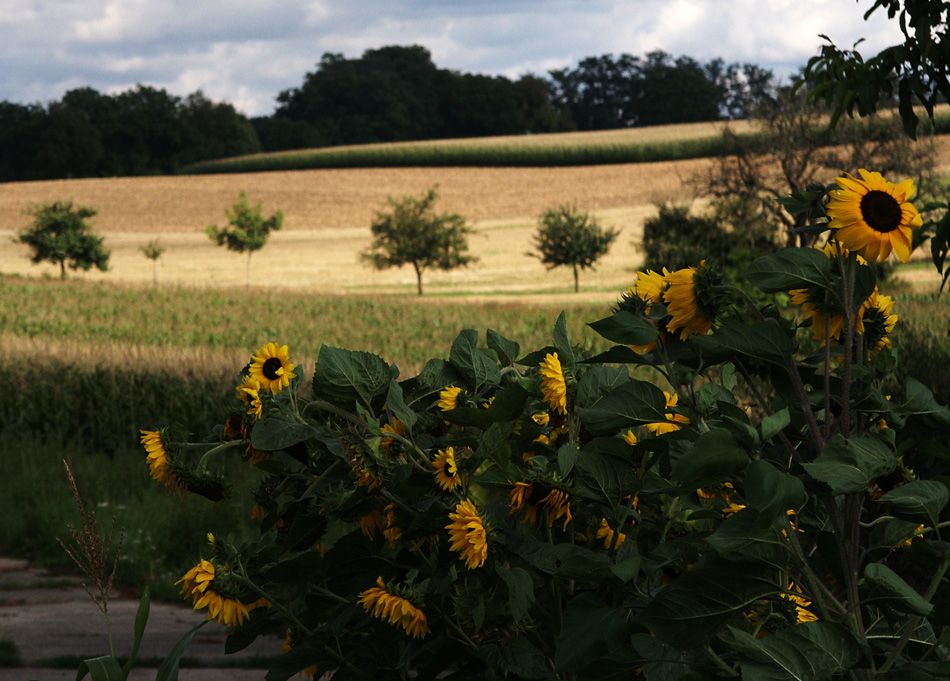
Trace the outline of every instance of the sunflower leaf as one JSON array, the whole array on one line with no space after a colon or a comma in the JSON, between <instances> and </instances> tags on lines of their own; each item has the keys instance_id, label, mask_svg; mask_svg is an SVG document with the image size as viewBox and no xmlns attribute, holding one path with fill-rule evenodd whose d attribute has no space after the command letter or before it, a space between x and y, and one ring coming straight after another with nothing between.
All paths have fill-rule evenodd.
<instances>
[{"instance_id":1,"label":"sunflower leaf","mask_svg":"<svg viewBox=\"0 0 950 681\"><path fill-rule=\"evenodd\" d=\"M627 638L627 627L622 611L606 604L600 595L590 592L582 592L569 601L565 608L554 660L557 673L577 669L588 664L593 660L619 649Z\"/></svg>"},{"instance_id":2,"label":"sunflower leaf","mask_svg":"<svg viewBox=\"0 0 950 681\"><path fill-rule=\"evenodd\" d=\"M740 660L743 679L749 681L823 681L862 664L865 657L864 645L850 632L838 624L824 622L810 622L779 630L769 637L757 639L746 633L734 628L730 629Z\"/></svg>"},{"instance_id":3,"label":"sunflower leaf","mask_svg":"<svg viewBox=\"0 0 950 681\"><path fill-rule=\"evenodd\" d=\"M895 455L880 441L868 438L855 438L847 439L839 434L832 438L821 455L814 462L801 464L810 476L830 486L833 495L862 492L866 490L869 483L876 479L893 471L896 466Z\"/></svg>"},{"instance_id":4,"label":"sunflower leaf","mask_svg":"<svg viewBox=\"0 0 950 681\"><path fill-rule=\"evenodd\" d=\"M397 376L398 371L379 356L368 352L354 351L323 345L320 349L313 377L313 391L315 396L341 406L345 405L350 406L357 401L369 408L375 398L385 395L389 388L390 381Z\"/></svg>"},{"instance_id":5,"label":"sunflower leaf","mask_svg":"<svg viewBox=\"0 0 950 681\"><path fill-rule=\"evenodd\" d=\"M630 428L642 424L666 421L666 399L662 390L645 381L632 380L610 391L592 407L579 409L580 418L585 427L596 435L606 433L613 430Z\"/></svg>"},{"instance_id":6,"label":"sunflower leaf","mask_svg":"<svg viewBox=\"0 0 950 681\"><path fill-rule=\"evenodd\" d=\"M811 248L787 248L778 252L757 258L745 271L744 277L764 292L772 293L816 286L823 287L829 285L831 272L831 260L819 250Z\"/></svg>"},{"instance_id":7,"label":"sunflower leaf","mask_svg":"<svg viewBox=\"0 0 950 681\"><path fill-rule=\"evenodd\" d=\"M625 310L619 310L609 317L587 324L600 335L610 341L627 345L646 345L658 339L658 333L656 328L641 318Z\"/></svg>"},{"instance_id":8,"label":"sunflower leaf","mask_svg":"<svg viewBox=\"0 0 950 681\"><path fill-rule=\"evenodd\" d=\"M747 324L737 324L720 328L710 336L693 336L691 340L701 353L706 363L719 363L727 361L738 355L766 362L785 366L791 353L791 343L785 331L778 325L766 322L758 322Z\"/></svg>"},{"instance_id":9,"label":"sunflower leaf","mask_svg":"<svg viewBox=\"0 0 950 681\"><path fill-rule=\"evenodd\" d=\"M934 605L930 603L893 570L880 563L871 563L866 566L864 573L865 586L870 588L870 592L861 602L868 603L872 601L885 603L897 611L917 615L928 616L934 611Z\"/></svg>"},{"instance_id":10,"label":"sunflower leaf","mask_svg":"<svg viewBox=\"0 0 950 681\"><path fill-rule=\"evenodd\" d=\"M499 365L478 348L478 333L471 329L463 329L453 342L450 351L449 360L461 373L476 392L484 384L497 386L501 379Z\"/></svg>"},{"instance_id":11,"label":"sunflower leaf","mask_svg":"<svg viewBox=\"0 0 950 681\"><path fill-rule=\"evenodd\" d=\"M950 491L942 482L934 480L916 480L891 490L878 499L889 514L903 520L936 526L941 511L950 501Z\"/></svg>"}]
</instances>

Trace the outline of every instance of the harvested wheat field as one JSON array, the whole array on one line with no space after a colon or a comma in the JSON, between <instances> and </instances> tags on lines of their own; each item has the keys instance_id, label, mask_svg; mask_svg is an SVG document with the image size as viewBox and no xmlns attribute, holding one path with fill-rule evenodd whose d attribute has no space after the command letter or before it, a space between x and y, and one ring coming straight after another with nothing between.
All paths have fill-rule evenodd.
<instances>
[{"instance_id":1,"label":"harvested wheat field","mask_svg":"<svg viewBox=\"0 0 950 681\"><path fill-rule=\"evenodd\" d=\"M663 163L561 168L417 168L316 170L252 174L68 180L0 185L0 238L6 242L30 220L25 212L30 204L62 198L100 210L92 224L111 250L110 271L74 274L85 278L148 282L154 277L152 265L138 249L156 237L166 249L157 264L158 282L216 286L245 284L245 257L213 245L203 231L208 224L226 224L224 211L246 190L252 202L262 201L265 216L279 208L285 212L284 230L273 234L269 243L251 259L252 285L318 289L329 292L403 293L415 291L415 275L411 268L377 272L360 262L358 254L370 244L370 225L375 211L386 207L387 196L420 195L428 187L439 184L438 210L465 214L477 230L468 243L479 261L468 268L449 272L429 271L424 278L427 294L566 292L573 286L570 270L546 271L535 258L527 256L539 213L559 203L572 203L599 216L603 225L621 229L621 236L595 270L581 273L582 290L603 292L610 297L629 283L640 260L637 250L644 220L654 213L656 202L688 199L685 183L708 166L708 160ZM57 275L53 265L30 265L25 246L9 245L0 252L0 272Z\"/></svg>"}]
</instances>

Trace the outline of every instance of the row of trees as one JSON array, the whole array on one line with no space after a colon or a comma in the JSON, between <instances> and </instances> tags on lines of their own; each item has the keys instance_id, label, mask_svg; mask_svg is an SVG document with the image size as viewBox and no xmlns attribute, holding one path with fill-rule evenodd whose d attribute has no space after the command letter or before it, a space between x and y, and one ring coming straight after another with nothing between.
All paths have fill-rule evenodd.
<instances>
[{"instance_id":1,"label":"row of trees","mask_svg":"<svg viewBox=\"0 0 950 681\"><path fill-rule=\"evenodd\" d=\"M277 98L279 105L273 116L253 120L264 150L408 140L601 129L749 117L758 105L772 100L775 82L772 72L751 64L728 64L718 58L704 64L686 56L676 57L659 50L640 58L629 54L588 57L573 68L551 71L548 78L528 74L516 79L468 74L437 68L426 48L416 45L386 47L366 51L359 59L348 59L339 54L325 53L315 71L307 74L301 86L283 91Z\"/></svg>"},{"instance_id":2,"label":"row of trees","mask_svg":"<svg viewBox=\"0 0 950 681\"><path fill-rule=\"evenodd\" d=\"M89 87L74 89L47 106L0 102L0 182L94 176L117 176L173 173L185 165L198 161L258 152L260 145L250 121L230 104L212 102L199 91L184 98L174 96L162 89L140 85L120 94L108 95Z\"/></svg>"}]
</instances>

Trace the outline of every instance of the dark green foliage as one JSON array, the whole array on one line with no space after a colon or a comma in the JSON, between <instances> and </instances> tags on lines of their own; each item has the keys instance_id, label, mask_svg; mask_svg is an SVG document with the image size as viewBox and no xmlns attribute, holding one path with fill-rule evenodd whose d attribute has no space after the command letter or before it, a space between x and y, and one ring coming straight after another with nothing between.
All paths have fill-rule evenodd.
<instances>
[{"instance_id":1,"label":"dark green foliage","mask_svg":"<svg viewBox=\"0 0 950 681\"><path fill-rule=\"evenodd\" d=\"M931 297L907 295L897 297L894 313L900 318L892 338L900 359L897 370L888 377L887 390L897 393L910 377L918 380L943 399L950 395L950 311L946 302Z\"/></svg>"},{"instance_id":2,"label":"dark green foliage","mask_svg":"<svg viewBox=\"0 0 950 681\"><path fill-rule=\"evenodd\" d=\"M66 278L66 265L75 270L80 269L87 271L94 266L103 271L108 269L109 252L103 246L103 238L95 235L86 220L96 215L97 211L92 207L81 206L74 208L72 202L58 200L33 207L30 212L34 219L33 224L20 231L16 240L32 248L31 261L36 264L46 261L59 265L62 280Z\"/></svg>"},{"instance_id":3,"label":"dark green foliage","mask_svg":"<svg viewBox=\"0 0 950 681\"><path fill-rule=\"evenodd\" d=\"M467 224L464 216L450 213L436 214L432 211L432 205L438 197L436 187L432 187L420 198L409 196L399 199L389 198L391 212L377 212L371 227L374 239L370 248L361 257L377 269L386 269L411 264L417 275L417 292L421 296L423 292L422 277L425 270L431 268L450 270L465 266L475 261L475 257L468 254L467 235L473 231Z\"/></svg>"},{"instance_id":4,"label":"dark green foliage","mask_svg":"<svg viewBox=\"0 0 950 681\"><path fill-rule=\"evenodd\" d=\"M594 264L609 251L610 246L619 234L619 230L602 228L597 219L586 212L579 211L576 206L561 205L547 210L539 217L539 225L533 244L537 252L528 254L534 257L538 257L543 265L549 270L560 266L571 267L574 275L574 289L576 293L579 289L579 270L593 268Z\"/></svg>"}]
</instances>

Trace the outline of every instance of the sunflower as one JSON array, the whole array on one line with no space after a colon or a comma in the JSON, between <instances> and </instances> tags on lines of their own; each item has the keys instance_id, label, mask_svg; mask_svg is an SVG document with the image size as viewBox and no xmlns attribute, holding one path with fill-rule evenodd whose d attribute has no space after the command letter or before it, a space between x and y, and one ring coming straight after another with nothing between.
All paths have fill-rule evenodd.
<instances>
[{"instance_id":1,"label":"sunflower","mask_svg":"<svg viewBox=\"0 0 950 681\"><path fill-rule=\"evenodd\" d=\"M670 273L665 267L662 274L651 270L637 272L637 279L633 288L631 288L631 292L647 303L661 302L663 294L666 290L668 285L667 277ZM644 312L649 313L650 308L648 304Z\"/></svg>"},{"instance_id":2,"label":"sunflower","mask_svg":"<svg viewBox=\"0 0 950 681\"><path fill-rule=\"evenodd\" d=\"M361 531L367 538L372 540L378 532L383 531L383 523L382 516L379 509L374 509L360 516Z\"/></svg>"},{"instance_id":3,"label":"sunflower","mask_svg":"<svg viewBox=\"0 0 950 681\"><path fill-rule=\"evenodd\" d=\"M823 343L826 335L833 340L837 341L844 326L844 317L843 310L839 301L835 294L824 287L814 286L806 288L791 290L790 294L792 302L800 306L805 319L810 319L812 324L815 339ZM849 256L850 251L835 240L830 240L822 247L815 246L831 260ZM862 256L856 255L858 265L867 266L867 262ZM854 319L856 324L858 320L856 315Z\"/></svg>"},{"instance_id":4,"label":"sunflower","mask_svg":"<svg viewBox=\"0 0 950 681\"><path fill-rule=\"evenodd\" d=\"M690 267L674 271L665 277L669 285L663 294L663 299L667 304L667 308L670 318L666 328L671 333L680 330L680 339L685 341L690 335L705 335L711 331L718 308L716 301L708 289L717 282L713 281L703 261L700 268Z\"/></svg>"},{"instance_id":5,"label":"sunflower","mask_svg":"<svg viewBox=\"0 0 950 681\"><path fill-rule=\"evenodd\" d=\"M513 483L512 489L509 493L509 513L513 514L523 509L525 514L523 521L532 525L536 524L538 509L544 509L548 511L548 527L553 526L554 521L564 518L563 529L566 530L568 524L573 518L570 507L570 496L568 492L540 482L528 483L519 481Z\"/></svg>"},{"instance_id":6,"label":"sunflower","mask_svg":"<svg viewBox=\"0 0 950 681\"><path fill-rule=\"evenodd\" d=\"M546 412L532 415L531 418L536 424L542 427L546 427L550 421L550 415Z\"/></svg>"},{"instance_id":7,"label":"sunflower","mask_svg":"<svg viewBox=\"0 0 950 681\"><path fill-rule=\"evenodd\" d=\"M567 413L567 385L560 361L556 352L547 354L540 364L541 384L544 399L550 405L551 409L563 415Z\"/></svg>"},{"instance_id":8,"label":"sunflower","mask_svg":"<svg viewBox=\"0 0 950 681\"><path fill-rule=\"evenodd\" d=\"M876 286L874 291L859 311L857 317L856 332L865 336L865 346L868 352L879 351L892 346L888 336L893 330L899 317L891 312L895 303L891 297L880 295Z\"/></svg>"},{"instance_id":9,"label":"sunflower","mask_svg":"<svg viewBox=\"0 0 950 681\"><path fill-rule=\"evenodd\" d=\"M404 436L408 431L407 425L397 418L393 417L392 424L384 424L381 428L381 433L399 436ZM394 440L392 437L384 437L380 442L380 446L388 455Z\"/></svg>"},{"instance_id":10,"label":"sunflower","mask_svg":"<svg viewBox=\"0 0 950 681\"><path fill-rule=\"evenodd\" d=\"M154 431L141 430L141 442L144 446L147 453L147 462L150 468L150 473L152 478L161 482L166 480L170 472L170 463L169 458L163 444L160 432Z\"/></svg>"},{"instance_id":11,"label":"sunflower","mask_svg":"<svg viewBox=\"0 0 950 681\"><path fill-rule=\"evenodd\" d=\"M455 456L455 452L453 447L449 447L444 450L439 450L432 464L436 481L443 490L450 491L460 486L462 482Z\"/></svg>"},{"instance_id":12,"label":"sunflower","mask_svg":"<svg viewBox=\"0 0 950 681\"><path fill-rule=\"evenodd\" d=\"M220 578L214 564L207 560L202 559L199 563L185 574L176 584L183 583L181 594L187 599L191 597L195 611L208 606L208 620L215 619L224 626L236 626L242 624L249 616L249 612L257 607L270 604L263 598L253 603L246 604L235 598L224 596L215 589L215 581Z\"/></svg>"},{"instance_id":13,"label":"sunflower","mask_svg":"<svg viewBox=\"0 0 950 681\"><path fill-rule=\"evenodd\" d=\"M293 372L295 365L289 362L288 345L279 346L272 342L266 344L253 356L249 371L250 378L258 382L261 390L269 390L273 395L289 385L290 380L297 376Z\"/></svg>"},{"instance_id":14,"label":"sunflower","mask_svg":"<svg viewBox=\"0 0 950 681\"><path fill-rule=\"evenodd\" d=\"M675 431L680 429L680 424L690 424L691 422L689 418L683 415L671 412L666 412L666 422L650 423L644 426L655 435L660 435ZM678 403L678 396L675 392L671 393L664 391L667 409L676 407Z\"/></svg>"},{"instance_id":15,"label":"sunflower","mask_svg":"<svg viewBox=\"0 0 950 681\"><path fill-rule=\"evenodd\" d=\"M449 531L451 543L450 549L459 552L468 569L478 568L483 565L487 557L488 548L487 533L484 522L473 503L467 499L457 504L455 511L449 514L452 522L444 527Z\"/></svg>"},{"instance_id":16,"label":"sunflower","mask_svg":"<svg viewBox=\"0 0 950 681\"><path fill-rule=\"evenodd\" d=\"M400 527L396 525L396 521L395 508L394 504L388 504L384 509L384 522L383 535L388 541L391 547L395 548L398 540L402 535L402 531Z\"/></svg>"},{"instance_id":17,"label":"sunflower","mask_svg":"<svg viewBox=\"0 0 950 681\"><path fill-rule=\"evenodd\" d=\"M638 439L636 435L633 431L628 429L623 435L623 438L626 443L631 446L636 446L638 442Z\"/></svg>"},{"instance_id":18,"label":"sunflower","mask_svg":"<svg viewBox=\"0 0 950 681\"><path fill-rule=\"evenodd\" d=\"M603 539L605 549L611 549L615 548L615 532L610 526L607 520L605 518L601 520L600 525L596 531L596 538ZM616 540L616 546L618 547L626 540L626 533L619 532L619 540Z\"/></svg>"},{"instance_id":19,"label":"sunflower","mask_svg":"<svg viewBox=\"0 0 950 681\"><path fill-rule=\"evenodd\" d=\"M252 415L257 419L262 418L262 404L259 393L260 389L260 383L248 375L242 376L242 383L235 388L238 394L238 400L242 402L247 408L247 414Z\"/></svg>"},{"instance_id":20,"label":"sunflower","mask_svg":"<svg viewBox=\"0 0 950 681\"><path fill-rule=\"evenodd\" d=\"M799 624L818 620L818 617L806 608L812 603L805 599L800 588L797 584L790 583L788 591L780 594L781 597L793 603L796 611L796 623Z\"/></svg>"},{"instance_id":21,"label":"sunflower","mask_svg":"<svg viewBox=\"0 0 950 681\"><path fill-rule=\"evenodd\" d=\"M915 207L907 201L916 193L913 181L908 179L896 185L884 180L881 174L860 169L860 180L847 173L835 180L839 188L830 192L831 199L826 208L830 228L836 230L836 236L845 248L855 251L871 262L885 261L893 250L902 262L907 262L911 254L912 229L922 226L922 219Z\"/></svg>"},{"instance_id":22,"label":"sunflower","mask_svg":"<svg viewBox=\"0 0 950 681\"><path fill-rule=\"evenodd\" d=\"M290 653L294 648L295 641L292 630L288 628L286 633L286 637L281 648L281 653ZM313 679L318 669L318 665L314 664L307 667L300 671L297 675L299 677L303 677L309 681Z\"/></svg>"},{"instance_id":23,"label":"sunflower","mask_svg":"<svg viewBox=\"0 0 950 681\"><path fill-rule=\"evenodd\" d=\"M456 409L458 406L458 400L460 395L463 391L462 388L452 385L451 385L440 391L438 407L443 411L450 411Z\"/></svg>"},{"instance_id":24,"label":"sunflower","mask_svg":"<svg viewBox=\"0 0 950 681\"><path fill-rule=\"evenodd\" d=\"M386 585L380 576L377 580L377 586L363 591L359 596L359 602L362 607L373 616L382 620L388 620L393 626L401 626L411 637L420 639L425 637L430 632L424 612L409 599L397 593L393 593L394 589Z\"/></svg>"}]
</instances>

